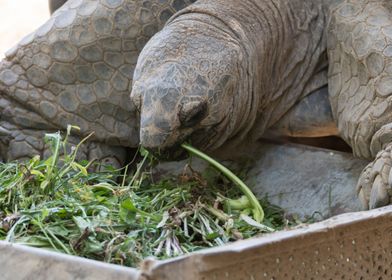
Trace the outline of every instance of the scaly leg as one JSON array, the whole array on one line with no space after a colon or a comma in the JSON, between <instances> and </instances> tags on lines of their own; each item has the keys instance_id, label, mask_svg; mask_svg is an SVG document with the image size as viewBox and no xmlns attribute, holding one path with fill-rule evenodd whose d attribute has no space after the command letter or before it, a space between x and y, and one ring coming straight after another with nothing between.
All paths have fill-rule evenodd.
<instances>
[{"instance_id":1,"label":"scaly leg","mask_svg":"<svg viewBox=\"0 0 392 280\"><path fill-rule=\"evenodd\" d=\"M375 160L364 169L359 180L358 187L358 193L365 208L375 208L391 203L390 195L392 183L391 177L392 106L392 3L386 0L374 1L347 0L331 10L330 20L328 28L329 82L330 101L334 116L341 136L353 149L354 155Z\"/></svg>"}]
</instances>

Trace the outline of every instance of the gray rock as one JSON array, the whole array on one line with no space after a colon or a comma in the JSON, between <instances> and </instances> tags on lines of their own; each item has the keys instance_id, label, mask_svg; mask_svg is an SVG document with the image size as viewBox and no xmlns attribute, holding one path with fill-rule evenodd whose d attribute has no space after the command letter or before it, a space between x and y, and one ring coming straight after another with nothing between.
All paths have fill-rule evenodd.
<instances>
[{"instance_id":1,"label":"gray rock","mask_svg":"<svg viewBox=\"0 0 392 280\"><path fill-rule=\"evenodd\" d=\"M322 219L339 214L361 210L361 204L357 197L356 185L359 175L368 162L354 158L351 154L299 145L283 145L265 144L260 150L260 157L248 174L247 182L251 186L258 197L268 197L269 201L285 209L288 213L298 215L302 217L315 215L315 218Z\"/></svg>"}]
</instances>

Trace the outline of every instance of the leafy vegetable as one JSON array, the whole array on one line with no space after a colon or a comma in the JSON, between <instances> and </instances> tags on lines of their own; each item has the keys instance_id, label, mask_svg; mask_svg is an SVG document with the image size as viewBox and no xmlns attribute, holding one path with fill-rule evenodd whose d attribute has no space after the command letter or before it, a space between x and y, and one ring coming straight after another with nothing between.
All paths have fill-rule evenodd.
<instances>
[{"instance_id":1,"label":"leafy vegetable","mask_svg":"<svg viewBox=\"0 0 392 280\"><path fill-rule=\"evenodd\" d=\"M67 140L72 127L70 127L64 139L57 133L47 135L46 139L52 150L52 156L47 159L36 157L25 163L0 163L0 239L8 241L122 265L135 266L145 257L152 256L162 259L258 235L264 232L285 227L289 222L284 218L281 210L263 201L265 216L259 202L233 175L224 171L229 180L213 169L207 171L211 175L203 177L189 166L184 167L184 172L178 177L166 178L155 182L152 175L145 167L150 157L147 150L142 150L142 159L132 174L128 174L129 165L122 170L109 169L100 173L88 172L94 164L86 161L76 162L76 156L80 144L70 150ZM239 185L241 189L233 187L231 180ZM191 150L190 146L185 146L186 150Z\"/></svg>"}]
</instances>

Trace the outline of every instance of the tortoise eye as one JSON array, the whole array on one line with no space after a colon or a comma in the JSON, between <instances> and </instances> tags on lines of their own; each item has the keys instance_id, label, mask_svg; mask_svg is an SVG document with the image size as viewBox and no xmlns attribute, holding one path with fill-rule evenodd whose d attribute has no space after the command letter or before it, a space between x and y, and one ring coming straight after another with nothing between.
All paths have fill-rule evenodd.
<instances>
[{"instance_id":1,"label":"tortoise eye","mask_svg":"<svg viewBox=\"0 0 392 280\"><path fill-rule=\"evenodd\" d=\"M208 106L207 107L207 102L203 101L191 101L182 105L179 112L179 118L180 122L183 127L190 127L195 125L199 123L207 116Z\"/></svg>"}]
</instances>

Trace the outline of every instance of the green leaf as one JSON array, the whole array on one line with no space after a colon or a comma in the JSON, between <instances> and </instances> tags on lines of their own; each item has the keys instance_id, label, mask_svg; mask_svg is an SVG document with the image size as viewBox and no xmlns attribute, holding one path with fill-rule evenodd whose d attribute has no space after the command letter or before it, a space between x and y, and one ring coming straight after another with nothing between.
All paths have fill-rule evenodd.
<instances>
[{"instance_id":1,"label":"green leaf","mask_svg":"<svg viewBox=\"0 0 392 280\"><path fill-rule=\"evenodd\" d=\"M218 232L213 232L208 234L204 237L208 240L211 241L212 241L221 236L220 235Z\"/></svg>"},{"instance_id":2,"label":"green leaf","mask_svg":"<svg viewBox=\"0 0 392 280\"><path fill-rule=\"evenodd\" d=\"M59 209L56 213L57 216L61 218L63 218L67 217L69 213L68 212L66 209Z\"/></svg>"},{"instance_id":3,"label":"green leaf","mask_svg":"<svg viewBox=\"0 0 392 280\"><path fill-rule=\"evenodd\" d=\"M45 210L44 208L41 212L41 218L40 216L41 221L43 221L49 216L50 212L49 210L45 208Z\"/></svg>"},{"instance_id":4,"label":"green leaf","mask_svg":"<svg viewBox=\"0 0 392 280\"><path fill-rule=\"evenodd\" d=\"M80 231L80 232L84 232L86 228L92 228L92 226L90 222L86 220L82 217L78 216L74 216L73 219L73 220L76 224Z\"/></svg>"},{"instance_id":5,"label":"green leaf","mask_svg":"<svg viewBox=\"0 0 392 280\"><path fill-rule=\"evenodd\" d=\"M129 224L130 223L134 222L136 216L137 210L132 201L130 198L126 198L128 199L122 201L120 204L120 210L119 214L122 221Z\"/></svg>"},{"instance_id":6,"label":"green leaf","mask_svg":"<svg viewBox=\"0 0 392 280\"><path fill-rule=\"evenodd\" d=\"M143 147L140 147L140 151L139 152L142 157L148 156L146 157L148 157L150 153L149 152L148 150Z\"/></svg>"},{"instance_id":7,"label":"green leaf","mask_svg":"<svg viewBox=\"0 0 392 280\"><path fill-rule=\"evenodd\" d=\"M71 162L71 167L76 171L80 171L83 175L87 176L88 174L87 169L83 166L80 164L76 162Z\"/></svg>"},{"instance_id":8,"label":"green leaf","mask_svg":"<svg viewBox=\"0 0 392 280\"><path fill-rule=\"evenodd\" d=\"M41 178L45 178L45 175L43 173L38 170L32 170L29 172L33 175L35 175Z\"/></svg>"},{"instance_id":9,"label":"green leaf","mask_svg":"<svg viewBox=\"0 0 392 280\"><path fill-rule=\"evenodd\" d=\"M251 202L250 201L247 196L243 195L238 199L228 199L226 200L229 207L233 210L243 210L247 208L251 208L252 206Z\"/></svg>"},{"instance_id":10,"label":"green leaf","mask_svg":"<svg viewBox=\"0 0 392 280\"><path fill-rule=\"evenodd\" d=\"M137 211L137 209L134 205L131 199L129 198L127 198L127 199L121 202L121 208L123 208L130 211L135 212Z\"/></svg>"},{"instance_id":11,"label":"green leaf","mask_svg":"<svg viewBox=\"0 0 392 280\"><path fill-rule=\"evenodd\" d=\"M101 243L98 242L94 240L89 240L84 243L84 249L85 253L93 254L96 253L100 253L105 250Z\"/></svg>"},{"instance_id":12,"label":"green leaf","mask_svg":"<svg viewBox=\"0 0 392 280\"><path fill-rule=\"evenodd\" d=\"M51 225L50 230L57 235L65 237L69 235L71 232L71 231L61 226L52 226Z\"/></svg>"},{"instance_id":13,"label":"green leaf","mask_svg":"<svg viewBox=\"0 0 392 280\"><path fill-rule=\"evenodd\" d=\"M50 183L46 178L45 180L41 182L40 187L42 190L45 190L49 184Z\"/></svg>"}]
</instances>

